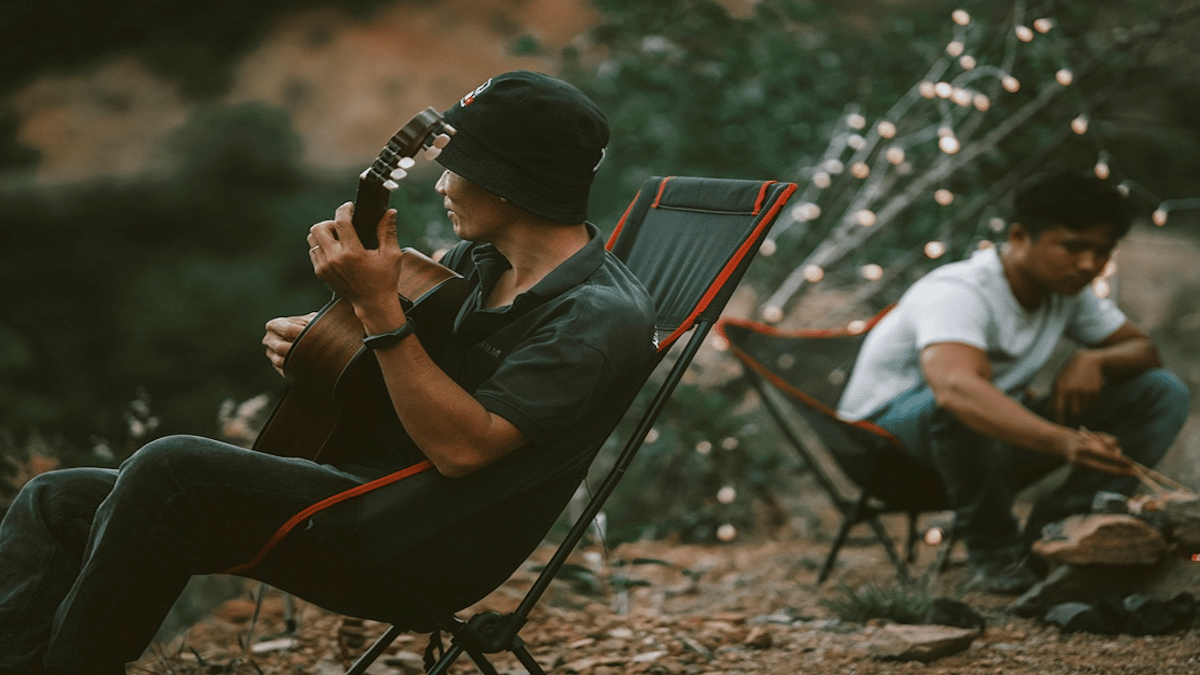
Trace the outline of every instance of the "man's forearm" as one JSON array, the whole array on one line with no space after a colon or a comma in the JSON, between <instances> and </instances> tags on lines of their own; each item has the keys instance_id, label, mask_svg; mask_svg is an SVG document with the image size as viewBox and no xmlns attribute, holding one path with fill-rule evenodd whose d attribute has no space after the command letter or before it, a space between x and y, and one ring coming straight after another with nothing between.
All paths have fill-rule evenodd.
<instances>
[{"instance_id":1,"label":"man's forearm","mask_svg":"<svg viewBox=\"0 0 1200 675\"><path fill-rule=\"evenodd\" d=\"M952 379L934 390L938 405L952 414L968 427L980 433L1020 447L1061 457L1069 437L1076 432L1071 428L1052 422L1033 412L985 379L965 377Z\"/></svg>"}]
</instances>

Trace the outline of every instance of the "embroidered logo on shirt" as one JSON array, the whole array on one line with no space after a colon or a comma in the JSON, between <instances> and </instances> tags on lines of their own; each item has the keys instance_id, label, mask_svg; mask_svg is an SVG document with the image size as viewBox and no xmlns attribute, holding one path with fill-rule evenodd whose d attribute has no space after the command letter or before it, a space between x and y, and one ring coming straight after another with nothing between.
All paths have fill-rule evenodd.
<instances>
[{"instance_id":1,"label":"embroidered logo on shirt","mask_svg":"<svg viewBox=\"0 0 1200 675\"><path fill-rule=\"evenodd\" d=\"M500 349L490 344L486 341L481 341L476 345L483 351L494 358L499 358L502 353Z\"/></svg>"}]
</instances>

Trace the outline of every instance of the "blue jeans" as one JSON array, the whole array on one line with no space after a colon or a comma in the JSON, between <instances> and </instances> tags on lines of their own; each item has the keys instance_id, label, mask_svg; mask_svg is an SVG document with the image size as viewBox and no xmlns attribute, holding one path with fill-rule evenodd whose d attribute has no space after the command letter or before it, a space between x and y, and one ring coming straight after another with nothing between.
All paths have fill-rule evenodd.
<instances>
[{"instance_id":1,"label":"blue jeans","mask_svg":"<svg viewBox=\"0 0 1200 675\"><path fill-rule=\"evenodd\" d=\"M971 561L978 564L993 560L1016 559L1037 539L1043 526L1074 514L1087 512L1096 491L1110 491L1130 494L1139 486L1136 478L1073 467L1064 483L1036 503L1022 533L1012 510L1017 491L1062 463L1057 458L1007 444L972 430L948 412L938 407L928 386L914 388L893 400L886 408L869 419L897 437L909 453L938 472L954 514L955 533L966 544ZM1105 387L1096 406L1073 424L1116 436L1125 455L1145 465L1153 466L1164 456L1188 417L1189 397L1185 384L1166 370L1154 369ZM1024 402L1031 410L1045 416L1048 397Z\"/></svg>"},{"instance_id":2,"label":"blue jeans","mask_svg":"<svg viewBox=\"0 0 1200 675\"><path fill-rule=\"evenodd\" d=\"M140 657L191 575L223 571L249 560L284 521L311 504L365 482L362 478L302 459L276 457L201 438L178 436L157 440L138 451L117 470L97 468L64 469L37 476L20 491L0 525L0 672L61 673L124 673L124 664ZM390 600L371 576L301 536L289 536L262 565L246 574L292 592L332 610L369 617L383 610Z\"/></svg>"}]
</instances>

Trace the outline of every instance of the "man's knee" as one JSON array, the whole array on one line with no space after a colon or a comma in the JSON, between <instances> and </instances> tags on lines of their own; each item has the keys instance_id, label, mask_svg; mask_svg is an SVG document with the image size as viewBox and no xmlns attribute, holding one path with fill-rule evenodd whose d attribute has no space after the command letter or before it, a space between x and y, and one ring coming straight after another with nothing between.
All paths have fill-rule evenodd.
<instances>
[{"instance_id":1,"label":"man's knee","mask_svg":"<svg viewBox=\"0 0 1200 675\"><path fill-rule=\"evenodd\" d=\"M114 481L114 472L108 469L84 467L53 470L35 476L24 485L14 499L11 509L25 509L39 513L46 522L51 524L78 517L89 517L110 492Z\"/></svg>"},{"instance_id":2,"label":"man's knee","mask_svg":"<svg viewBox=\"0 0 1200 675\"><path fill-rule=\"evenodd\" d=\"M1164 369L1154 369L1141 374L1137 379L1141 381L1144 393L1154 400L1156 416L1170 422L1178 427L1182 427L1190 412L1190 395L1186 384L1176 375Z\"/></svg>"},{"instance_id":3,"label":"man's knee","mask_svg":"<svg viewBox=\"0 0 1200 675\"><path fill-rule=\"evenodd\" d=\"M189 473L187 469L179 471L181 467L195 468L197 462L204 461L209 452L203 447L207 440L198 437L183 435L161 437L144 445L123 462L120 468L122 477L161 476L163 477Z\"/></svg>"}]
</instances>

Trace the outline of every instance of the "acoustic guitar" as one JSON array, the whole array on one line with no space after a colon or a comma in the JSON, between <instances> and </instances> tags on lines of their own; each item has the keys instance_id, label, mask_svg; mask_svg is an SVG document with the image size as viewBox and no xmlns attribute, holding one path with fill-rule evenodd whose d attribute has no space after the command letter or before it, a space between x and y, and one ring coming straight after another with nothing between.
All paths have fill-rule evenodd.
<instances>
[{"instance_id":1,"label":"acoustic guitar","mask_svg":"<svg viewBox=\"0 0 1200 675\"><path fill-rule=\"evenodd\" d=\"M382 423L396 418L375 357L363 345L364 331L349 302L335 295L313 318L292 345L283 367L287 385L282 397L252 446L254 450L278 455L303 457L326 463L348 460ZM455 130L432 108L424 109L395 133L373 163L360 174L352 223L365 248L378 248L377 226L388 206L389 196L413 165L418 151L432 161L450 141ZM467 294L466 279L411 248L402 249L402 270L397 290L402 306L418 327L416 335L430 352L448 340L454 318Z\"/></svg>"}]
</instances>

